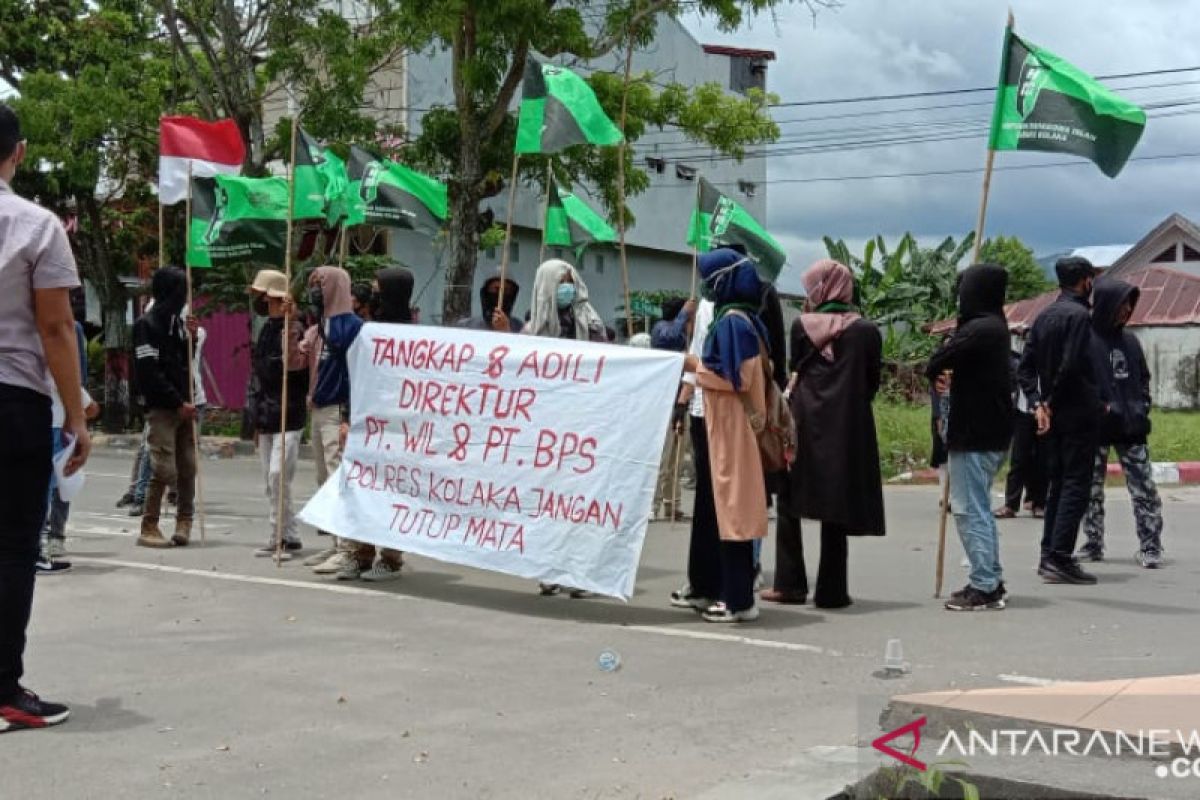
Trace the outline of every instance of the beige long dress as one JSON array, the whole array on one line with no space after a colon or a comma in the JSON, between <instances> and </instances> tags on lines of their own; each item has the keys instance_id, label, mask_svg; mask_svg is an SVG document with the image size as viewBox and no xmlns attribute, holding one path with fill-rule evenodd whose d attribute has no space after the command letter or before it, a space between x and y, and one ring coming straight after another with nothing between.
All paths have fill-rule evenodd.
<instances>
[{"instance_id":1,"label":"beige long dress","mask_svg":"<svg viewBox=\"0 0 1200 800\"><path fill-rule=\"evenodd\" d=\"M708 370L701 364L697 371L697 382L703 391L704 417L708 439L714 499L721 540L729 541L745 541L763 538L767 535L768 525L765 482L759 449L744 406L731 382ZM743 362L740 369L740 392L747 396L756 412L765 415L766 398L764 373L760 355Z\"/></svg>"}]
</instances>

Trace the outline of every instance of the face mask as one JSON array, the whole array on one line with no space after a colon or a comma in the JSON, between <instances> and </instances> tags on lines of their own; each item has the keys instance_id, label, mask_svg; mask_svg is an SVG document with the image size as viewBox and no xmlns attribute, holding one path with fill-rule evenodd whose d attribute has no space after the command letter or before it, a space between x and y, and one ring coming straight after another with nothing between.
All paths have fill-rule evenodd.
<instances>
[{"instance_id":1,"label":"face mask","mask_svg":"<svg viewBox=\"0 0 1200 800\"><path fill-rule=\"evenodd\" d=\"M269 312L269 304L267 298L264 296L258 296L253 299L252 306L254 313L259 316L268 316Z\"/></svg>"},{"instance_id":2,"label":"face mask","mask_svg":"<svg viewBox=\"0 0 1200 800\"><path fill-rule=\"evenodd\" d=\"M556 290L556 301L558 309L565 309L573 304L577 295L575 284L566 283L559 284Z\"/></svg>"},{"instance_id":3,"label":"face mask","mask_svg":"<svg viewBox=\"0 0 1200 800\"><path fill-rule=\"evenodd\" d=\"M308 299L309 303L317 314L322 314L323 310L323 293L320 286L311 286L308 292Z\"/></svg>"}]
</instances>

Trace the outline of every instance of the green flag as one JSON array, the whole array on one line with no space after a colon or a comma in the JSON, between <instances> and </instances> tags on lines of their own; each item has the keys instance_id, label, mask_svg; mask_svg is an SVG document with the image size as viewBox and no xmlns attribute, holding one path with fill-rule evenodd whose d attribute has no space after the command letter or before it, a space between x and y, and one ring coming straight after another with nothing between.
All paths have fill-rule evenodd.
<instances>
[{"instance_id":1,"label":"green flag","mask_svg":"<svg viewBox=\"0 0 1200 800\"><path fill-rule=\"evenodd\" d=\"M397 163L379 158L355 145L351 150L348 166L349 185L348 190L349 204L347 224L367 224L416 230L437 231L448 217L448 191L445 185L436 180Z\"/></svg>"},{"instance_id":2,"label":"green flag","mask_svg":"<svg viewBox=\"0 0 1200 800\"><path fill-rule=\"evenodd\" d=\"M551 180L544 225L544 243L548 246L577 247L581 250L589 244L596 242L616 242L617 234L602 216L594 211L584 202L570 193L560 193L556 183Z\"/></svg>"},{"instance_id":3,"label":"green flag","mask_svg":"<svg viewBox=\"0 0 1200 800\"><path fill-rule=\"evenodd\" d=\"M323 152L324 163L318 167L324 179L325 216L327 227L334 227L349 217L351 203L349 178L346 163L330 149L326 148Z\"/></svg>"},{"instance_id":4,"label":"green flag","mask_svg":"<svg viewBox=\"0 0 1200 800\"><path fill-rule=\"evenodd\" d=\"M193 267L210 267L224 264L248 262L279 265L284 264L289 197L288 181L280 177L250 178L219 175L212 178L192 178L191 217L188 222L187 263Z\"/></svg>"},{"instance_id":5,"label":"green flag","mask_svg":"<svg viewBox=\"0 0 1200 800\"><path fill-rule=\"evenodd\" d=\"M524 75L515 150L517 154L553 153L574 145L589 144L600 146L616 145L623 140L622 133L605 114L589 84L582 78L570 70L550 64L542 64L531 58L527 62Z\"/></svg>"},{"instance_id":6,"label":"green flag","mask_svg":"<svg viewBox=\"0 0 1200 800\"><path fill-rule=\"evenodd\" d=\"M317 141L303 130L299 128L299 138L295 150L295 161L292 172L295 187L294 218L327 218L327 200L326 191L330 178L330 170L334 169L328 161L325 148L321 147Z\"/></svg>"},{"instance_id":7,"label":"green flag","mask_svg":"<svg viewBox=\"0 0 1200 800\"><path fill-rule=\"evenodd\" d=\"M1009 28L1006 33L1000 80L990 134L989 147L994 150L1027 150L1070 153L1092 160L1108 177L1114 177L1121 171L1143 132L1146 120L1143 109L1125 100L1061 58L1020 38Z\"/></svg>"},{"instance_id":8,"label":"green flag","mask_svg":"<svg viewBox=\"0 0 1200 800\"><path fill-rule=\"evenodd\" d=\"M728 245L741 245L756 262L760 275L774 282L786 261L786 253L766 229L761 226L754 217L739 204L719 191L701 176L697 206L692 214L689 226L687 243L702 252Z\"/></svg>"}]
</instances>

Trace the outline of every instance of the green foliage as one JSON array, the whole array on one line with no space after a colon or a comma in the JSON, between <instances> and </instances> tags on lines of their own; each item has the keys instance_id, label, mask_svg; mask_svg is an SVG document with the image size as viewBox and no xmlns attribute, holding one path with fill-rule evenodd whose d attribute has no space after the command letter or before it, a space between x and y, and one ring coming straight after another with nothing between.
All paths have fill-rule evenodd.
<instances>
[{"instance_id":1,"label":"green foliage","mask_svg":"<svg viewBox=\"0 0 1200 800\"><path fill-rule=\"evenodd\" d=\"M985 241L981 249L980 261L998 264L1006 268L1009 274L1006 302L1010 303L1039 295L1051 289L1052 285L1035 259L1033 251L1016 237L999 236Z\"/></svg>"},{"instance_id":2,"label":"green foliage","mask_svg":"<svg viewBox=\"0 0 1200 800\"><path fill-rule=\"evenodd\" d=\"M928 766L923 772L907 766L901 766L890 769L892 787L887 795L880 795L880 800L894 800L894 798L904 797L909 786L917 786L929 793L931 797L940 798L947 781L951 781L957 784L963 800L979 800L980 796L977 786L946 771L945 767L961 767L965 765L960 762L939 762Z\"/></svg>"},{"instance_id":3,"label":"green foliage","mask_svg":"<svg viewBox=\"0 0 1200 800\"><path fill-rule=\"evenodd\" d=\"M1154 460L1172 462L1200 460L1200 412L1196 411L1154 409L1151 413L1152 429L1149 439L1149 448Z\"/></svg>"}]
</instances>

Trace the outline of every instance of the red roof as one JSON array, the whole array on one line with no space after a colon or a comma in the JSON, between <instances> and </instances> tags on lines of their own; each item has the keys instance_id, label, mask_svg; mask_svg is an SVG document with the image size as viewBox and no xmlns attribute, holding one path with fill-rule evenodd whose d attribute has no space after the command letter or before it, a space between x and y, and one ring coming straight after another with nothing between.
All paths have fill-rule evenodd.
<instances>
[{"instance_id":1,"label":"red roof","mask_svg":"<svg viewBox=\"0 0 1200 800\"><path fill-rule=\"evenodd\" d=\"M1140 288L1140 297L1128 325L1132 327L1200 325L1200 276L1160 266L1150 266L1119 276L1124 281ZM1006 306L1005 311L1010 327L1028 327L1044 309L1058 297L1058 289ZM955 321L951 319L938 322L930 326L929 332L936 335L954 330Z\"/></svg>"},{"instance_id":2,"label":"red roof","mask_svg":"<svg viewBox=\"0 0 1200 800\"><path fill-rule=\"evenodd\" d=\"M770 50L741 48L721 45L709 44L702 45L705 53L716 55L721 55L733 57L743 57L761 60L772 61L776 59L776 55L774 51Z\"/></svg>"}]
</instances>

